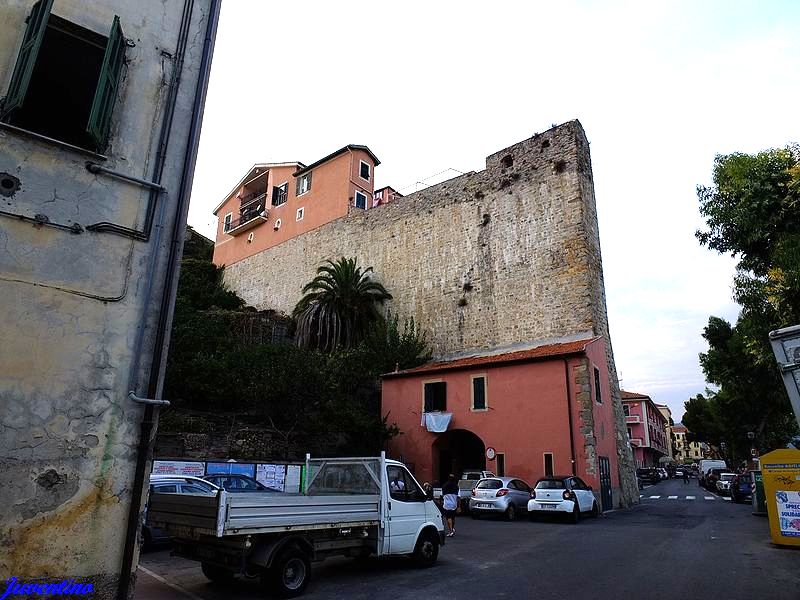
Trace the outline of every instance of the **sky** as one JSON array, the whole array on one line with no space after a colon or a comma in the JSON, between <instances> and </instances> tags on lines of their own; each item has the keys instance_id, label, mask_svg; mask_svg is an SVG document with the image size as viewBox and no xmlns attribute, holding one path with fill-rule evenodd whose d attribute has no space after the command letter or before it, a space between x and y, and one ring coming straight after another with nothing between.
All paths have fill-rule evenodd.
<instances>
[{"instance_id":1,"label":"sky","mask_svg":"<svg viewBox=\"0 0 800 600\"><path fill-rule=\"evenodd\" d=\"M211 211L255 162L314 161L347 144L367 144L383 162L375 171L376 188L388 184L406 193L465 171L484 169L486 156L565 121L579 118L590 140L611 338L622 388L643 393L671 408L675 422L683 415L685 400L706 388L697 355L707 349L701 334L710 314L735 321L739 309L730 297L735 260L701 247L693 234L702 226L695 186L710 184L716 154L755 152L800 141L800 2L485 2L275 2L228 0L222 5L188 223L212 238L216 221Z\"/></svg>"}]
</instances>

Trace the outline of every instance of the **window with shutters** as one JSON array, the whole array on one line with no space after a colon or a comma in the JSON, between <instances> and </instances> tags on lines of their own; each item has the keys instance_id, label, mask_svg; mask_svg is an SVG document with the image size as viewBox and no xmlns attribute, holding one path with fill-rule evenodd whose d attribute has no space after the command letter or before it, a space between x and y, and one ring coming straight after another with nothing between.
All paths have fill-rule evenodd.
<instances>
[{"instance_id":1,"label":"window with shutters","mask_svg":"<svg viewBox=\"0 0 800 600\"><path fill-rule=\"evenodd\" d=\"M370 177L370 164L362 160L361 159L359 173L361 178L369 181Z\"/></svg>"},{"instance_id":2,"label":"window with shutters","mask_svg":"<svg viewBox=\"0 0 800 600\"><path fill-rule=\"evenodd\" d=\"M273 206L279 206L287 202L288 196L288 182L285 182L278 186L273 186L272 203Z\"/></svg>"},{"instance_id":3,"label":"window with shutters","mask_svg":"<svg viewBox=\"0 0 800 600\"><path fill-rule=\"evenodd\" d=\"M429 412L446 411L446 383L442 381L424 383L424 412Z\"/></svg>"},{"instance_id":4,"label":"window with shutters","mask_svg":"<svg viewBox=\"0 0 800 600\"><path fill-rule=\"evenodd\" d=\"M311 190L312 176L312 172L308 172L300 176L296 180L296 196L299 196Z\"/></svg>"},{"instance_id":5,"label":"window with shutters","mask_svg":"<svg viewBox=\"0 0 800 600\"><path fill-rule=\"evenodd\" d=\"M51 13L53 0L41 0L35 3L26 21L26 28L7 92L0 105L0 121L43 136L95 152L105 152L108 143L112 113L118 92L126 46L119 19L115 16L108 36L99 34Z\"/></svg>"},{"instance_id":6,"label":"window with shutters","mask_svg":"<svg viewBox=\"0 0 800 600\"><path fill-rule=\"evenodd\" d=\"M487 399L487 383L486 375L482 374L483 375L475 375L471 376L472 388L472 404L471 406L473 411L483 411L488 410Z\"/></svg>"},{"instance_id":7,"label":"window with shutters","mask_svg":"<svg viewBox=\"0 0 800 600\"><path fill-rule=\"evenodd\" d=\"M360 191L355 191L354 203L355 207L361 209L367 209L367 195Z\"/></svg>"}]
</instances>

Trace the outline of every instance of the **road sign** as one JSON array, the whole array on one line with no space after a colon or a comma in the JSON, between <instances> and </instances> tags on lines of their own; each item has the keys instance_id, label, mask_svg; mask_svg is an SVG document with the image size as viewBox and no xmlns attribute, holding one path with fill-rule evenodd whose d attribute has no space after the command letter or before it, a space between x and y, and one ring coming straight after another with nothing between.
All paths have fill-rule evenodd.
<instances>
[{"instance_id":1,"label":"road sign","mask_svg":"<svg viewBox=\"0 0 800 600\"><path fill-rule=\"evenodd\" d=\"M492 447L488 447L486 450L486 458L489 460L494 460L496 456L496 450Z\"/></svg>"}]
</instances>

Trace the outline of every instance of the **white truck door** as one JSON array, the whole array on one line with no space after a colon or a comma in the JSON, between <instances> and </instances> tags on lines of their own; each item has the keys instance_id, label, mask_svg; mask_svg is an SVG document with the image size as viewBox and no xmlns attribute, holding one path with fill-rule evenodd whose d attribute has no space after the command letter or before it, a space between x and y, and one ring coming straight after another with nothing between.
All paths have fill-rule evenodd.
<instances>
[{"instance_id":1,"label":"white truck door","mask_svg":"<svg viewBox=\"0 0 800 600\"><path fill-rule=\"evenodd\" d=\"M398 465L388 465L387 470L387 475L389 495L388 524L389 554L407 554L413 552L416 542L416 537L421 525L426 521L426 497L423 491L405 468Z\"/></svg>"}]
</instances>

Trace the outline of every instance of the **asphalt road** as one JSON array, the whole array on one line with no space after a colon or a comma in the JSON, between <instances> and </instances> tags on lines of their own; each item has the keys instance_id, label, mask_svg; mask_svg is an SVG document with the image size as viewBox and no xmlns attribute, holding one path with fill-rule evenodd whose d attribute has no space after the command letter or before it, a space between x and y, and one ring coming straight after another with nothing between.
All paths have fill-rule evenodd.
<instances>
[{"instance_id":1,"label":"asphalt road","mask_svg":"<svg viewBox=\"0 0 800 600\"><path fill-rule=\"evenodd\" d=\"M458 518L455 537L448 539L435 568L418 570L401 558L373 559L362 563L349 559L331 559L313 566L313 578L304 597L317 599L358 598L521 598L585 600L637 598L647 600L709 599L796 600L800 597L800 550L774 547L770 541L766 517L752 516L750 505L738 505L704 491L693 478L688 485L679 480L664 481L643 491L640 505L628 510L614 511L596 519L586 518L576 525L559 522L509 522ZM237 579L231 586L220 587L205 580L197 563L170 557L168 549L142 555L136 600L160 600L164 598L189 598L207 600L262 598L266 596L255 581ZM156 579L171 583L170 589Z\"/></svg>"}]
</instances>

